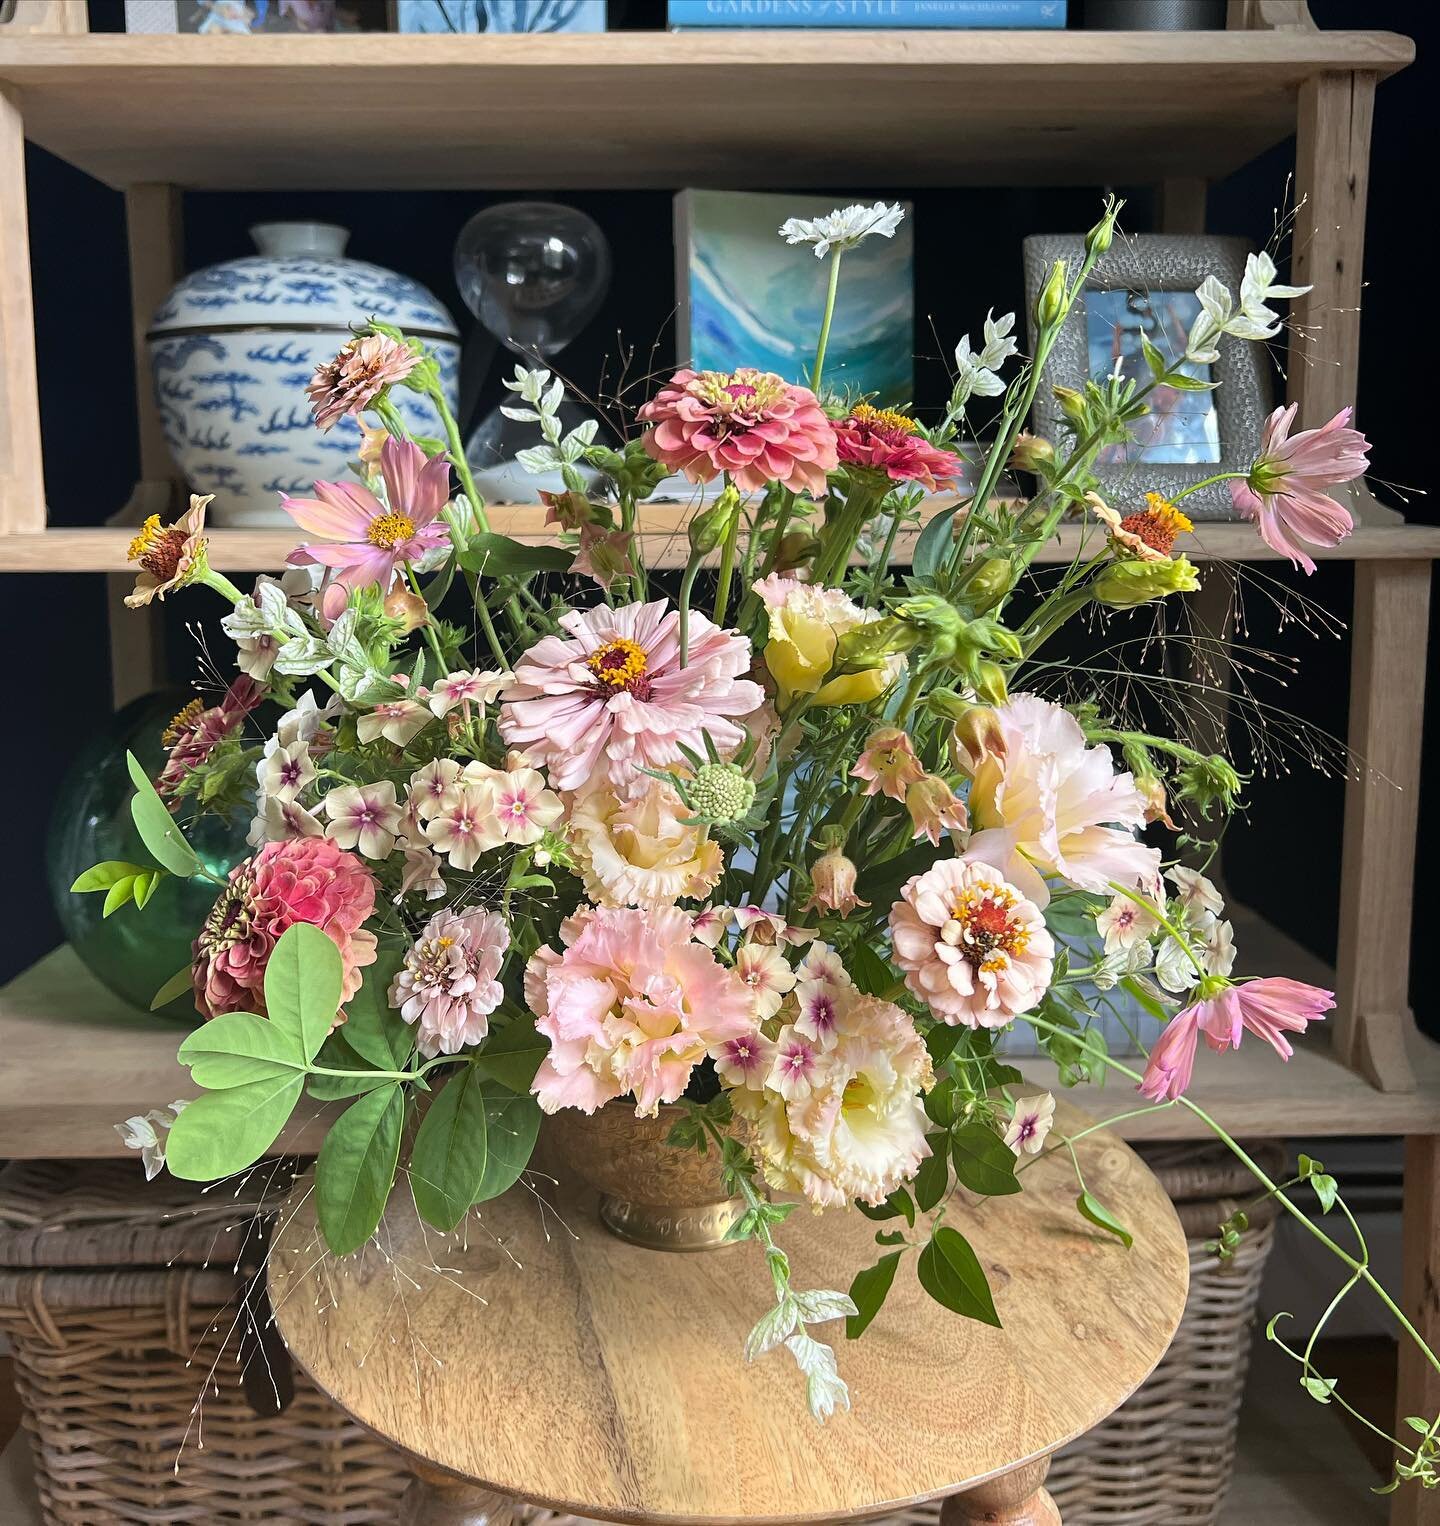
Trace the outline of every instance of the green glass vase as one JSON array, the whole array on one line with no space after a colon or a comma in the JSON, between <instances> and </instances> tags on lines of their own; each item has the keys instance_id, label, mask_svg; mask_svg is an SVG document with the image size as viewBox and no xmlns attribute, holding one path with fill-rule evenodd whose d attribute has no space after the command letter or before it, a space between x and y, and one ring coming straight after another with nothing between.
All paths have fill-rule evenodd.
<instances>
[{"instance_id":1,"label":"green glass vase","mask_svg":"<svg viewBox=\"0 0 1440 1526\"><path fill-rule=\"evenodd\" d=\"M133 792L124 755L131 750L153 779L165 760L160 734L188 697L183 691L149 694L124 707L80 750L61 786L48 830L47 867L50 891L64 934L82 961L109 990L144 1011L159 988L191 960L191 945L218 892L215 883L199 877L184 881L166 876L143 911L130 904L102 919L103 893L73 894L69 887L84 870L103 860L151 861L132 822L129 805ZM222 875L246 854L247 820L205 815L185 828L206 869ZM169 1016L199 1022L191 999L185 994L161 1009Z\"/></svg>"}]
</instances>

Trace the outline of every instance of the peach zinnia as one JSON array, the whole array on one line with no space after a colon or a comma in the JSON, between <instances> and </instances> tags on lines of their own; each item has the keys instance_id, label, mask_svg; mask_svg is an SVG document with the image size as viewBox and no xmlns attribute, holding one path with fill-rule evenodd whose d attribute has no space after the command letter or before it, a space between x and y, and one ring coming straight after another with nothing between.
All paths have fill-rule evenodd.
<instances>
[{"instance_id":1,"label":"peach zinnia","mask_svg":"<svg viewBox=\"0 0 1440 1526\"><path fill-rule=\"evenodd\" d=\"M643 437L648 454L696 484L711 481L725 472L741 491L761 492L772 483L819 498L826 492L826 474L837 466L836 433L813 392L773 373L744 368L731 373L681 369L638 414L650 426Z\"/></svg>"},{"instance_id":2,"label":"peach zinnia","mask_svg":"<svg viewBox=\"0 0 1440 1526\"><path fill-rule=\"evenodd\" d=\"M1055 946L1038 908L988 864L949 859L907 882L889 917L895 962L905 973L906 986L945 1023L997 1029L1036 1006L1050 984Z\"/></svg>"}]
</instances>

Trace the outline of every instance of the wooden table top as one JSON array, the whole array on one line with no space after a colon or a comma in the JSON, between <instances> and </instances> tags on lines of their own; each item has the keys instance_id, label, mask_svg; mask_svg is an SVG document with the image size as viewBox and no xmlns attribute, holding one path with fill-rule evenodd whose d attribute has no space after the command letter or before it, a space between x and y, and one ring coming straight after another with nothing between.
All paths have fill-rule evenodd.
<instances>
[{"instance_id":1,"label":"wooden table top","mask_svg":"<svg viewBox=\"0 0 1440 1526\"><path fill-rule=\"evenodd\" d=\"M1164 1190L1128 1146L1101 1132L1076 1145L1089 1188L1136 1237L1131 1251L1078 1217L1074 1173L1063 1150L1025 1171L1023 1193L970 1204L954 1199L946 1218L969 1239L989 1277L1003 1330L968 1321L929 1301L906 1255L886 1305L859 1342L846 1342L842 1322L814 1328L834 1345L854 1406L821 1426L807 1414L801 1376L784 1350L745 1365L741 1343L774 1297L762 1256L753 1242L690 1255L636 1249L603 1230L583 1189L546 1186L554 1212L523 1184L475 1215L462 1237L424 1231L401 1189L375 1243L343 1262L323 1255L306 1193L273 1240L269 1287L279 1327L295 1359L363 1425L415 1457L501 1493L570 1513L623 1521L693 1523L822 1521L878 1514L973 1486L1052 1451L1109 1415L1147 1376L1172 1340L1189 1287L1186 1241ZM874 1225L854 1210L813 1215L800 1209L780 1228L797 1289L848 1286L856 1271L878 1259ZM1059 1127L1075 1132L1083 1116L1062 1104Z\"/></svg>"}]
</instances>

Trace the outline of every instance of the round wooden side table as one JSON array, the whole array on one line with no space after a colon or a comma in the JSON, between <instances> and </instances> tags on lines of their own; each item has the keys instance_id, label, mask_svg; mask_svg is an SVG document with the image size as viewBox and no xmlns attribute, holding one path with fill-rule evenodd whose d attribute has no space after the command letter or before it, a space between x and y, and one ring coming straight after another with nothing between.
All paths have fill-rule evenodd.
<instances>
[{"instance_id":1,"label":"round wooden side table","mask_svg":"<svg viewBox=\"0 0 1440 1526\"><path fill-rule=\"evenodd\" d=\"M947 1212L983 1263L1004 1328L994 1329L950 1313L923 1294L907 1255L885 1306L860 1341L846 1342L841 1321L815 1329L834 1345L854 1406L821 1426L805 1410L801 1375L783 1349L746 1366L740 1350L749 1328L774 1298L764 1260L752 1243L687 1255L635 1248L604 1230L583 1190L536 1180L483 1207L452 1237L425 1229L399 1190L374 1242L344 1261L324 1255L304 1185L273 1240L268 1283L278 1325L294 1358L342 1408L405 1455L416 1475L401 1513L406 1526L510 1526L517 1501L616 1522L776 1526L881 1516L945 1496L941 1526L1054 1526L1060 1517L1043 1484L1050 1454L1109 1415L1151 1373L1177 1328L1189 1284L1185 1235L1156 1178L1126 1145L1100 1132L1076 1145L1087 1187L1135 1237L1129 1250L1077 1214L1075 1174L1063 1150L1025 1170L1023 1193L971 1203L958 1191ZM853 1211L813 1215L798 1209L782 1226L797 1288L847 1288L855 1272L879 1259L875 1224ZM1059 1127L1072 1134L1085 1120L1062 1105Z\"/></svg>"}]
</instances>

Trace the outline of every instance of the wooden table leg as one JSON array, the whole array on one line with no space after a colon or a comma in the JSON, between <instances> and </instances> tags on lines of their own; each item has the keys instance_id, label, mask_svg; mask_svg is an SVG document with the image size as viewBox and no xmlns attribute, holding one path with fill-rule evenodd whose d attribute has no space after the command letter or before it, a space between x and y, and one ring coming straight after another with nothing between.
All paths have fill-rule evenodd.
<instances>
[{"instance_id":1,"label":"wooden table leg","mask_svg":"<svg viewBox=\"0 0 1440 1526\"><path fill-rule=\"evenodd\" d=\"M1440 1137L1429 1135L1407 1136L1405 1147L1401 1308L1432 1348L1440 1352ZM1400 1338L1395 1435L1407 1440L1415 1438L1405 1419L1412 1414L1431 1420L1440 1408L1440 1375L1403 1333ZM1391 1496L1390 1526L1440 1526L1440 1490L1427 1491L1410 1481Z\"/></svg>"},{"instance_id":2,"label":"wooden table leg","mask_svg":"<svg viewBox=\"0 0 1440 1526\"><path fill-rule=\"evenodd\" d=\"M1043 1486L1051 1464L1047 1458L1015 1470L978 1487L945 1498L941 1512L941 1526L1061 1526L1061 1516L1051 1496Z\"/></svg>"},{"instance_id":3,"label":"wooden table leg","mask_svg":"<svg viewBox=\"0 0 1440 1526\"><path fill-rule=\"evenodd\" d=\"M510 1499L408 1459L407 1465L414 1476L402 1499L397 1526L515 1526L515 1505Z\"/></svg>"}]
</instances>

